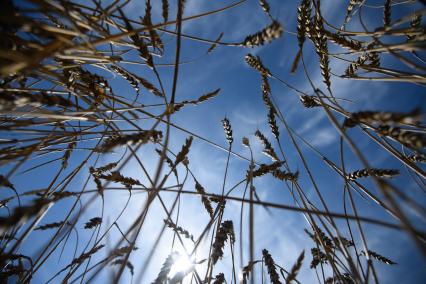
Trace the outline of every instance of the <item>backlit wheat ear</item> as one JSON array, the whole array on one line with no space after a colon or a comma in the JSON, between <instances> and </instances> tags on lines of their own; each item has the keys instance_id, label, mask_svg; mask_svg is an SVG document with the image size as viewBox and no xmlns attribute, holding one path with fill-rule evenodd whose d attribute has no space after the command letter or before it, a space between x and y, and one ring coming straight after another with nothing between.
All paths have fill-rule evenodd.
<instances>
[{"instance_id":1,"label":"backlit wheat ear","mask_svg":"<svg viewBox=\"0 0 426 284\"><path fill-rule=\"evenodd\" d=\"M197 105L201 103L205 102L217 96L219 93L221 89L217 89L212 92L205 94L201 96L196 100L185 100L181 102L182 107L185 104L192 104ZM175 109L176 111L176 106Z\"/></svg>"},{"instance_id":2,"label":"backlit wheat ear","mask_svg":"<svg viewBox=\"0 0 426 284\"><path fill-rule=\"evenodd\" d=\"M362 49L362 44L361 42L356 40L350 39L347 37L339 35L326 30L324 30L324 32L328 39L334 43L340 46L348 49L351 51L358 51Z\"/></svg>"},{"instance_id":3,"label":"backlit wheat ear","mask_svg":"<svg viewBox=\"0 0 426 284\"><path fill-rule=\"evenodd\" d=\"M99 217L94 217L89 220L89 222L85 223L85 224L84 228L87 229L91 229L98 226L102 223L102 219Z\"/></svg>"},{"instance_id":4,"label":"backlit wheat ear","mask_svg":"<svg viewBox=\"0 0 426 284\"><path fill-rule=\"evenodd\" d=\"M138 48L140 57L145 60L148 66L152 69L154 68L154 65L152 56L148 49L148 47L144 41L142 37L140 37L138 33L133 33L130 37L133 42ZM134 30L128 19L126 18L124 14L120 8L118 8L118 10L125 24L128 31L132 31Z\"/></svg>"},{"instance_id":5,"label":"backlit wheat ear","mask_svg":"<svg viewBox=\"0 0 426 284\"><path fill-rule=\"evenodd\" d=\"M15 208L10 216L4 217L0 217L0 234L4 233L4 229L17 225L25 221L29 218L34 216L41 212L43 208L48 205L52 201L45 199L36 199L30 205L26 206L22 206Z\"/></svg>"},{"instance_id":6,"label":"backlit wheat ear","mask_svg":"<svg viewBox=\"0 0 426 284\"><path fill-rule=\"evenodd\" d=\"M268 17L272 19L272 17L270 13L270 7L269 3L265 0L259 0L259 4L264 12L268 15Z\"/></svg>"},{"instance_id":7,"label":"backlit wheat ear","mask_svg":"<svg viewBox=\"0 0 426 284\"><path fill-rule=\"evenodd\" d=\"M128 260L127 259L126 263L124 259L117 259L112 262L111 261L111 265L120 265L124 263L124 261L127 268L128 268L132 276L133 274L134 276L134 265Z\"/></svg>"},{"instance_id":8,"label":"backlit wheat ear","mask_svg":"<svg viewBox=\"0 0 426 284\"><path fill-rule=\"evenodd\" d=\"M250 273L251 273L255 264L260 262L260 260L256 261L250 262L249 263L248 265L243 267L242 272L242 284L246 284L249 277L250 277Z\"/></svg>"},{"instance_id":9,"label":"backlit wheat ear","mask_svg":"<svg viewBox=\"0 0 426 284\"><path fill-rule=\"evenodd\" d=\"M276 270L275 263L272 257L268 251L269 250L263 249L262 252L264 260L265 265L267 268L268 273L272 284L281 284L280 279L279 281L279 276Z\"/></svg>"},{"instance_id":10,"label":"backlit wheat ear","mask_svg":"<svg viewBox=\"0 0 426 284\"><path fill-rule=\"evenodd\" d=\"M422 15L420 14L415 14L410 22L410 27L414 30L418 30L421 26L422 19ZM417 36L409 35L407 35L407 39L410 41L411 41L415 40Z\"/></svg>"},{"instance_id":11,"label":"backlit wheat ear","mask_svg":"<svg viewBox=\"0 0 426 284\"><path fill-rule=\"evenodd\" d=\"M306 34L310 33L311 21L310 17L311 13L311 4L310 0L302 0L298 8L297 13L297 37L299 49L293 62L291 69L291 73L294 73L297 69L302 53L303 46L306 39Z\"/></svg>"},{"instance_id":12,"label":"backlit wheat ear","mask_svg":"<svg viewBox=\"0 0 426 284\"><path fill-rule=\"evenodd\" d=\"M214 279L213 284L224 284L225 282L225 277L223 273L220 273L216 275Z\"/></svg>"},{"instance_id":13,"label":"backlit wheat ear","mask_svg":"<svg viewBox=\"0 0 426 284\"><path fill-rule=\"evenodd\" d=\"M328 277L325 282L325 284L344 283L356 283L353 277L348 273L342 273L342 274L331 277Z\"/></svg>"},{"instance_id":14,"label":"backlit wheat ear","mask_svg":"<svg viewBox=\"0 0 426 284\"><path fill-rule=\"evenodd\" d=\"M12 110L18 108L24 107L29 105L32 106L37 107L41 105L54 106L58 106L66 108L74 105L71 102L60 96L54 95L49 95L46 93L33 94L21 93L14 93L14 94L7 92L2 92L2 95L0 99L0 110Z\"/></svg>"},{"instance_id":15,"label":"backlit wheat ear","mask_svg":"<svg viewBox=\"0 0 426 284\"><path fill-rule=\"evenodd\" d=\"M130 246L126 246L118 248L112 251L110 255L111 258L121 257L132 252L132 251L136 251L138 248L134 246L133 247L129 245Z\"/></svg>"},{"instance_id":16,"label":"backlit wheat ear","mask_svg":"<svg viewBox=\"0 0 426 284\"><path fill-rule=\"evenodd\" d=\"M364 54L360 56L359 56L356 61L351 63L345 71L345 76L350 77L354 76L356 71L358 70L359 66L364 64L367 61L368 57Z\"/></svg>"},{"instance_id":17,"label":"backlit wheat ear","mask_svg":"<svg viewBox=\"0 0 426 284\"><path fill-rule=\"evenodd\" d=\"M97 168L91 168L90 171L92 174L96 174L98 175L108 171L110 171L115 168L118 164L117 162L112 162Z\"/></svg>"},{"instance_id":18,"label":"backlit wheat ear","mask_svg":"<svg viewBox=\"0 0 426 284\"><path fill-rule=\"evenodd\" d=\"M273 170L272 174L274 177L282 181L295 181L298 179L299 173L297 172L294 173L282 171L278 169L274 171Z\"/></svg>"},{"instance_id":19,"label":"backlit wheat ear","mask_svg":"<svg viewBox=\"0 0 426 284\"><path fill-rule=\"evenodd\" d=\"M283 29L281 25L278 21L274 20L270 25L266 27L261 31L255 34L247 36L244 40L240 45L246 47L253 47L263 45L270 42L275 39L280 38L283 32Z\"/></svg>"},{"instance_id":20,"label":"backlit wheat ear","mask_svg":"<svg viewBox=\"0 0 426 284\"><path fill-rule=\"evenodd\" d=\"M264 146L264 148L263 153L268 156L274 161L278 161L280 160L277 155L271 144L267 138L258 130L255 132L255 136L259 138Z\"/></svg>"},{"instance_id":21,"label":"backlit wheat ear","mask_svg":"<svg viewBox=\"0 0 426 284\"><path fill-rule=\"evenodd\" d=\"M219 228L216 234L214 243L213 243L211 256L213 265L214 264L216 264L218 260L222 258L223 254L223 249L225 245L225 243L229 236L230 242L232 245L235 241L235 237L234 232L233 225L232 221L228 220L222 223Z\"/></svg>"},{"instance_id":22,"label":"backlit wheat ear","mask_svg":"<svg viewBox=\"0 0 426 284\"><path fill-rule=\"evenodd\" d=\"M345 119L344 126L349 127L353 127L361 122L372 123L376 122L385 123L390 123L390 122L394 123L415 124L419 123L418 119L420 114L420 110L421 109L417 108L412 111L407 113L386 112L368 111L356 112L352 113L349 117Z\"/></svg>"},{"instance_id":23,"label":"backlit wheat ear","mask_svg":"<svg viewBox=\"0 0 426 284\"><path fill-rule=\"evenodd\" d=\"M277 123L276 124L275 113L276 113L275 108L271 107L270 106L268 113L268 123L270 127L271 131L277 140L278 138L279 140L279 129Z\"/></svg>"},{"instance_id":24,"label":"backlit wheat ear","mask_svg":"<svg viewBox=\"0 0 426 284\"><path fill-rule=\"evenodd\" d=\"M184 162L187 158L187 156L193 140L193 136L189 136L186 140L184 145L182 146L181 150L176 156L175 162L174 163L174 167L176 167L179 163Z\"/></svg>"},{"instance_id":25,"label":"backlit wheat ear","mask_svg":"<svg viewBox=\"0 0 426 284\"><path fill-rule=\"evenodd\" d=\"M378 169L372 168L374 169L364 169L355 171L347 175L347 179L354 181L360 178L366 178L364 177L374 176L382 178L391 178L397 175L399 175L399 171L394 169Z\"/></svg>"},{"instance_id":26,"label":"backlit wheat ear","mask_svg":"<svg viewBox=\"0 0 426 284\"><path fill-rule=\"evenodd\" d=\"M111 173L106 175L104 174L99 175L99 178L114 182L120 183L130 190L135 185L141 185L140 181L137 180L132 178L123 176L120 172L116 171L112 171Z\"/></svg>"},{"instance_id":27,"label":"backlit wheat ear","mask_svg":"<svg viewBox=\"0 0 426 284\"><path fill-rule=\"evenodd\" d=\"M229 120L225 117L222 121L223 128L225 133L226 139L231 146L234 140L233 137L233 132Z\"/></svg>"},{"instance_id":28,"label":"backlit wheat ear","mask_svg":"<svg viewBox=\"0 0 426 284\"><path fill-rule=\"evenodd\" d=\"M122 145L131 144L135 144L139 143L144 144L150 142L156 143L162 140L162 132L155 130L142 130L138 132L140 133L118 136L112 136L106 139L100 147L99 151L104 152L108 152L117 146Z\"/></svg>"},{"instance_id":29,"label":"backlit wheat ear","mask_svg":"<svg viewBox=\"0 0 426 284\"><path fill-rule=\"evenodd\" d=\"M86 253L81 254L78 258L73 259L73 260L69 266L75 265L76 264L80 264L84 262L87 259L96 253L104 247L104 245L98 245L100 246L96 246L91 249Z\"/></svg>"},{"instance_id":30,"label":"backlit wheat ear","mask_svg":"<svg viewBox=\"0 0 426 284\"><path fill-rule=\"evenodd\" d=\"M170 220L166 219L164 219L164 223L170 228L177 233L182 235L186 237L184 238L190 239L193 243L194 241L193 235L188 232L188 231L184 229L180 226L178 226Z\"/></svg>"},{"instance_id":31,"label":"backlit wheat ear","mask_svg":"<svg viewBox=\"0 0 426 284\"><path fill-rule=\"evenodd\" d=\"M245 60L248 65L256 70L263 76L271 76L271 72L264 66L259 56L254 56L250 53L245 56Z\"/></svg>"},{"instance_id":32,"label":"backlit wheat ear","mask_svg":"<svg viewBox=\"0 0 426 284\"><path fill-rule=\"evenodd\" d=\"M345 238L341 236L337 237L333 237L334 246L335 248L339 248L339 245L340 243L346 247L352 247L354 246L354 242Z\"/></svg>"},{"instance_id":33,"label":"backlit wheat ear","mask_svg":"<svg viewBox=\"0 0 426 284\"><path fill-rule=\"evenodd\" d=\"M63 225L64 223L64 221L62 221L58 222L50 223L36 227L34 230L38 230L42 231L50 229L57 228Z\"/></svg>"},{"instance_id":34,"label":"backlit wheat ear","mask_svg":"<svg viewBox=\"0 0 426 284\"><path fill-rule=\"evenodd\" d=\"M306 33L309 33L310 26L311 4L310 0L302 0L298 8L297 23L297 37L298 41L299 49L302 49L304 44L305 40Z\"/></svg>"},{"instance_id":35,"label":"backlit wheat ear","mask_svg":"<svg viewBox=\"0 0 426 284\"><path fill-rule=\"evenodd\" d=\"M300 100L303 105L307 108L312 108L320 106L320 104L318 103L316 98L312 96L306 95L302 95L301 97L300 95Z\"/></svg>"},{"instance_id":36,"label":"backlit wheat ear","mask_svg":"<svg viewBox=\"0 0 426 284\"><path fill-rule=\"evenodd\" d=\"M312 269L317 267L320 263L324 264L328 262L328 259L326 255L322 251L317 248L313 248L312 247L311 252L313 258L311 262L310 268Z\"/></svg>"},{"instance_id":37,"label":"backlit wheat ear","mask_svg":"<svg viewBox=\"0 0 426 284\"><path fill-rule=\"evenodd\" d=\"M261 164L260 167L252 172L252 176L255 177L259 177L269 173L271 173L280 168L283 164L283 162L279 161L268 165L264 164ZM249 175L247 172L247 176Z\"/></svg>"},{"instance_id":38,"label":"backlit wheat ear","mask_svg":"<svg viewBox=\"0 0 426 284\"><path fill-rule=\"evenodd\" d=\"M373 251L368 250L368 254L372 257L379 261L389 265L393 265L398 264L389 259ZM365 251L361 251L361 254L366 255Z\"/></svg>"},{"instance_id":39,"label":"backlit wheat ear","mask_svg":"<svg viewBox=\"0 0 426 284\"><path fill-rule=\"evenodd\" d=\"M268 108L272 108L273 107L272 103L270 99L271 88L269 83L268 78L266 75L262 75L262 84L261 82L262 97L265 104Z\"/></svg>"},{"instance_id":40,"label":"backlit wheat ear","mask_svg":"<svg viewBox=\"0 0 426 284\"><path fill-rule=\"evenodd\" d=\"M138 82L134 76L133 76L128 72L120 67L113 65L110 68L115 72L120 75L134 88L136 92L139 92L139 86Z\"/></svg>"},{"instance_id":41,"label":"backlit wheat ear","mask_svg":"<svg viewBox=\"0 0 426 284\"><path fill-rule=\"evenodd\" d=\"M178 174L175 165L174 167L174 163L165 153L164 155L164 159L169 167L173 172L176 177L178 176ZM163 156L163 154L161 150L159 149L155 149L156 153L161 157Z\"/></svg>"},{"instance_id":42,"label":"backlit wheat ear","mask_svg":"<svg viewBox=\"0 0 426 284\"><path fill-rule=\"evenodd\" d=\"M150 42L152 45L154 49L158 48L163 51L164 47L162 41L160 37L157 33L155 29L152 28L152 22L151 15L152 9L151 2L152 1L148 0L144 3L146 3L145 8L145 14L143 18L142 17L142 22L145 27L148 27L148 33L150 38Z\"/></svg>"},{"instance_id":43,"label":"backlit wheat ear","mask_svg":"<svg viewBox=\"0 0 426 284\"><path fill-rule=\"evenodd\" d=\"M209 48L207 51L207 55L208 54L212 52L214 51L212 50L215 50L218 45L218 44L222 38L224 34L223 31L222 34L221 32L215 41Z\"/></svg>"},{"instance_id":44,"label":"backlit wheat ear","mask_svg":"<svg viewBox=\"0 0 426 284\"><path fill-rule=\"evenodd\" d=\"M94 179L94 181L96 185L98 193L102 196L103 196L104 190L104 188L101 181L100 180L98 175L94 174L92 174L92 175ZM92 166L91 169L93 169Z\"/></svg>"},{"instance_id":45,"label":"backlit wheat ear","mask_svg":"<svg viewBox=\"0 0 426 284\"><path fill-rule=\"evenodd\" d=\"M153 94L158 97L164 97L164 94L159 90L150 82L147 80L139 76L132 74L142 86Z\"/></svg>"},{"instance_id":46,"label":"backlit wheat ear","mask_svg":"<svg viewBox=\"0 0 426 284\"><path fill-rule=\"evenodd\" d=\"M343 23L341 29L344 29L345 25L349 22L351 14L355 6L356 5L361 4L363 0L350 0L347 8L345 18Z\"/></svg>"},{"instance_id":47,"label":"backlit wheat ear","mask_svg":"<svg viewBox=\"0 0 426 284\"><path fill-rule=\"evenodd\" d=\"M318 244L322 244L326 250L327 251L333 248L334 248L334 246L333 242L318 226L314 225L313 227L314 229L314 233L313 235L309 233L308 233L310 237L314 240L314 242Z\"/></svg>"},{"instance_id":48,"label":"backlit wheat ear","mask_svg":"<svg viewBox=\"0 0 426 284\"><path fill-rule=\"evenodd\" d=\"M380 125L377 130L379 134L384 136L388 136L394 139L403 145L410 148L414 150L418 149L422 149L426 147L426 135L422 133L412 132L398 127L394 127L387 125Z\"/></svg>"},{"instance_id":49,"label":"backlit wheat ear","mask_svg":"<svg viewBox=\"0 0 426 284\"><path fill-rule=\"evenodd\" d=\"M426 155L422 153L415 153L411 155L406 158L416 163L426 163Z\"/></svg>"},{"instance_id":50,"label":"backlit wheat ear","mask_svg":"<svg viewBox=\"0 0 426 284\"><path fill-rule=\"evenodd\" d=\"M210 200L206 197L206 193L204 188L197 180L195 183L195 188L197 192L201 195L201 200L206 210L210 216L212 219L213 217L213 209Z\"/></svg>"},{"instance_id":51,"label":"backlit wheat ear","mask_svg":"<svg viewBox=\"0 0 426 284\"><path fill-rule=\"evenodd\" d=\"M370 66L377 68L380 67L380 56L378 52L370 52L366 54L370 62Z\"/></svg>"},{"instance_id":52,"label":"backlit wheat ear","mask_svg":"<svg viewBox=\"0 0 426 284\"><path fill-rule=\"evenodd\" d=\"M77 142L76 141L72 141L72 142L68 144L67 150L65 152L63 157L62 158L62 164L63 168L67 168L68 164L68 161L70 157L73 150L77 144Z\"/></svg>"},{"instance_id":53,"label":"backlit wheat ear","mask_svg":"<svg viewBox=\"0 0 426 284\"><path fill-rule=\"evenodd\" d=\"M175 261L179 256L179 253L175 252L173 252L168 256L163 264L161 269L157 277L152 283L153 284L161 284L166 283L167 279L168 279L168 275Z\"/></svg>"},{"instance_id":54,"label":"backlit wheat ear","mask_svg":"<svg viewBox=\"0 0 426 284\"><path fill-rule=\"evenodd\" d=\"M299 256L296 262L293 266L289 274L286 279L286 284L290 284L296 279L298 272L299 272L303 262L304 256L304 251L302 251L302 252Z\"/></svg>"},{"instance_id":55,"label":"backlit wheat ear","mask_svg":"<svg viewBox=\"0 0 426 284\"><path fill-rule=\"evenodd\" d=\"M311 32L311 36L316 48L316 51L319 57L320 61L320 67L324 82L330 91L331 86L330 75L329 61L328 52L327 39L324 32L323 21L322 17L319 11L319 7L318 7L314 18L313 29Z\"/></svg>"}]
</instances>

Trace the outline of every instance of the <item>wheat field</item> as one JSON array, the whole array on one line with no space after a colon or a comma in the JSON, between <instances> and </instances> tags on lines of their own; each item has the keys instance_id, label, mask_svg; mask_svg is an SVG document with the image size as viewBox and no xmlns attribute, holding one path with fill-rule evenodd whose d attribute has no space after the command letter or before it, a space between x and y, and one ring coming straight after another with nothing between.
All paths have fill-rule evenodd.
<instances>
[{"instance_id":1,"label":"wheat field","mask_svg":"<svg viewBox=\"0 0 426 284\"><path fill-rule=\"evenodd\" d=\"M355 283L424 283L426 279L426 133L425 114L426 58L425 1L421 0L142 0L2 0L0 10L0 283L215 283L288 283L350 284Z\"/></svg>"}]
</instances>

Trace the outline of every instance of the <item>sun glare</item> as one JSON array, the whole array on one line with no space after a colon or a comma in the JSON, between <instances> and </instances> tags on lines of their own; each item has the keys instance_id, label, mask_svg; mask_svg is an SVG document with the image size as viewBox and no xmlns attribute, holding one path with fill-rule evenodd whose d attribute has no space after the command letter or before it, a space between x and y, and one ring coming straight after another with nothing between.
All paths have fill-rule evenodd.
<instances>
[{"instance_id":1,"label":"sun glare","mask_svg":"<svg viewBox=\"0 0 426 284\"><path fill-rule=\"evenodd\" d=\"M185 253L180 253L182 254L177 254L173 265L171 268L169 275L169 278L172 279L178 275L182 275L181 276L185 275L193 269L195 264L195 260L192 256L191 258Z\"/></svg>"}]
</instances>

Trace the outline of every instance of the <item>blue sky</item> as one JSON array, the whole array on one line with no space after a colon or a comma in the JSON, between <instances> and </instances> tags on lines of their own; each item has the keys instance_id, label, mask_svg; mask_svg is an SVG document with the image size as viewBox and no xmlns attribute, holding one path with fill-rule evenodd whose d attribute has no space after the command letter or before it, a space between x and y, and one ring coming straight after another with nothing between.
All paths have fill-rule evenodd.
<instances>
[{"instance_id":1,"label":"blue sky","mask_svg":"<svg viewBox=\"0 0 426 284\"><path fill-rule=\"evenodd\" d=\"M221 123L225 116L231 121L235 142L232 150L248 158L250 153L241 143L242 137L248 137L252 146L256 163L271 163L262 153L262 146L253 134L259 129L273 141L267 122L267 111L262 100L259 74L245 64L244 57L248 52L260 56L267 67L279 77L309 94L314 94L300 66L295 75L289 72L297 50L297 39L291 32L295 32L298 1L269 0L272 16L282 23L285 31L282 37L265 46L252 49L220 46L207 56L208 44L183 39L181 61L190 63L181 64L176 97L177 101L193 99L221 87L220 95L199 106L188 106L172 117L172 122L217 144L227 147ZM258 205L255 211L255 256L259 260L263 248L268 249L277 263L289 270L303 249L307 255L298 278L302 283L316 283L315 271L308 268L311 259L310 248L315 245L302 230L309 227L302 214L274 209L268 211ZM352 101L342 103L348 111L370 110L409 111L417 106L425 106L424 88L413 84L355 81L332 77L332 91L336 97ZM393 267L378 263L374 264L382 283L423 283L426 278L425 262L407 234L367 224L364 227L370 248L399 263ZM305 109L293 91L271 78L270 83L277 105L292 128L331 160L339 164L338 146L339 136L322 109ZM183 24L183 33L214 40L223 31L222 42L240 42L249 34L253 34L269 24L269 20L255 0L247 2L222 13L209 16ZM163 224L165 215L157 199L152 206L137 243L138 250L133 253L130 259L135 266L136 276L142 267L147 266L142 283L151 283L158 273L161 265L171 250L172 232L167 229L151 261L146 263L147 254ZM189 154L190 167L197 179L209 193L220 193L228 153L195 138ZM391 182L421 204L426 204L425 195L409 177L402 165L357 129L348 131L374 167L400 169L402 174ZM310 149L300 144L330 210L334 212L342 212L343 181ZM209 218L197 196L182 196L179 223L196 237L201 233ZM51 176L58 171L60 161L43 167L38 171L18 175L11 179L20 193L47 187ZM255 180L256 190L262 200L289 205L295 205L285 185L267 176ZM307 174L285 130L281 125L281 141L291 169L300 172L300 183L311 200L319 206L319 200L307 178ZM33 278L33 283L43 283L72 260L76 239L73 232L61 259L56 251ZM104 221L110 222L115 219L128 198L127 192L108 192L105 196ZM318 58L311 43L307 41L304 49L305 61L315 85L325 91L319 67ZM101 214L101 203L99 199L86 210L77 225L79 230L78 257L90 237L90 232L83 230L85 221ZM134 193L126 210L118 222L124 232L131 224L143 206L145 195ZM329 22L338 25L342 22L346 1L322 0L322 13ZM231 155L226 186L227 190L246 176L248 162ZM234 1L213 1L187 0L185 15L189 16L229 5ZM355 199L362 216L376 217L389 222L395 221L374 203L355 194ZM34 231L21 248L23 254L35 256L46 241L47 234ZM114 92L128 98L134 98L134 92L125 81L103 70L93 68L111 80ZM74 200L62 201L51 208L42 223L60 221L64 216L64 208L70 208ZM137 152L150 172L154 172L158 159L152 144L142 148ZM381 25L380 10L371 8L364 11L367 26L373 30ZM165 35L166 51L164 58L155 59L156 63L172 63L174 59L174 37ZM178 153L188 134L172 128L171 133L171 149ZM230 247L226 245L224 259L215 266L214 274L224 272L230 280ZM130 19L144 15L144 1L136 1L123 10ZM238 229L240 204L229 200L224 219L232 219ZM133 159L122 171L125 175L140 179L143 183L148 182ZM68 190L81 189L87 181L89 171L86 167L70 185ZM170 94L173 71L172 67L159 67L168 95ZM359 169L362 165L345 146L347 171ZM145 68L123 65L132 71L154 82L154 76ZM120 159L123 149L114 154L100 156L98 166ZM342 75L348 63L331 59L331 71ZM88 156L88 151L79 151L71 157L70 170ZM407 209L407 213L418 229L426 229L424 218L415 215ZM158 103L159 99L143 90L139 100L142 104ZM414 9L397 6L393 9L393 20ZM381 62L389 67L406 68L386 55ZM160 1L153 1L154 22L159 21L161 16ZM119 232L114 228L112 234L102 243L112 245L120 238ZM60 155L35 158L23 169ZM99 275L93 283L103 283L109 279L108 270ZM168 206L172 205L174 194L163 192L162 197ZM207 253L205 245L197 253L197 260L205 258ZM246 253L244 266L247 264L248 239L245 233L244 244ZM130 283L130 273L125 272L121 283ZM189 177L185 190L193 190L193 180ZM347 29L356 30L361 27L354 21ZM141 128L149 128L151 122L141 120ZM364 181L373 192L378 193L372 182ZM244 188L239 186L234 194L241 197ZM343 51L329 43L330 52ZM175 4L171 3L170 17L174 18ZM93 190L94 184L90 178L88 188ZM344 223L340 221L344 235L347 231ZM11 196L3 190L0 196ZM198 267L200 275L204 275L203 269ZM128 124L122 126L126 129L131 129ZM0 170L6 173L7 167Z\"/></svg>"}]
</instances>

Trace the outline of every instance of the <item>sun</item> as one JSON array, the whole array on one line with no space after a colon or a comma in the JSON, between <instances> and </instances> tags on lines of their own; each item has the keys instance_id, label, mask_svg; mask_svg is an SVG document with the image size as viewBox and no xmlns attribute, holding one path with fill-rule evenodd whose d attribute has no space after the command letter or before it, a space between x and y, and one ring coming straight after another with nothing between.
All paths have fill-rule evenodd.
<instances>
[{"instance_id":1,"label":"sun","mask_svg":"<svg viewBox=\"0 0 426 284\"><path fill-rule=\"evenodd\" d=\"M176 277L183 277L192 270L194 269L195 263L195 259L194 257L190 257L185 253L176 253L176 255L174 259L174 262L168 275L170 279L172 279Z\"/></svg>"}]
</instances>

